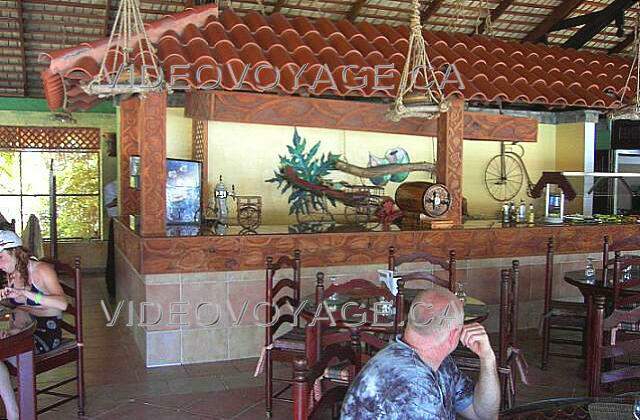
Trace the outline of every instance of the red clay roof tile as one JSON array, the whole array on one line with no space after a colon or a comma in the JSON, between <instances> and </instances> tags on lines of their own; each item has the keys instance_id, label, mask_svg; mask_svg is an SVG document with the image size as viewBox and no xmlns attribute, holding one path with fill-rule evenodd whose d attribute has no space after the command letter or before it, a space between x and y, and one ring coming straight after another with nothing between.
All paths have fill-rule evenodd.
<instances>
[{"instance_id":1,"label":"red clay roof tile","mask_svg":"<svg viewBox=\"0 0 640 420\"><path fill-rule=\"evenodd\" d=\"M283 92L289 94L378 97L392 97L398 84L408 46L409 29L405 26L392 27L386 24L377 25L366 22L333 21L323 18L313 20L305 17L288 18L279 12L266 17L253 11L242 17L227 9L218 18L216 5L205 5L165 18L146 26L149 36L156 49L167 81L175 80L195 89L217 88ZM528 43L515 43L485 36L470 36L459 33L424 31L429 56L440 81L446 76L449 82L459 75L465 87L450 83L444 85L445 95L459 95L470 101L542 104L551 107L576 106L596 108L613 108L620 104L615 94L621 94L631 62L624 58ZM96 103L99 98L87 96L79 85L97 74L108 40L103 40L42 55L48 66L42 74L47 101L51 109L56 110L66 105L69 110L83 109ZM458 73L446 73L447 65L455 64ZM109 66L114 66L115 55L110 54ZM374 86L377 79L388 87ZM137 55L136 64L142 64L142 55ZM189 66L177 70L176 65ZM635 76L631 86L635 90Z\"/></svg>"}]
</instances>

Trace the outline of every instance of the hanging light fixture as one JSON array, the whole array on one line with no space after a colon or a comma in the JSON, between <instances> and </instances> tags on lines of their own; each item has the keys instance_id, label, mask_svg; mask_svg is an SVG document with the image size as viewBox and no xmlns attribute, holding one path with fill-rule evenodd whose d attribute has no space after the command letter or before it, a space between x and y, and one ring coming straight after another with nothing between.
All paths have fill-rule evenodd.
<instances>
[{"instance_id":1,"label":"hanging light fixture","mask_svg":"<svg viewBox=\"0 0 640 420\"><path fill-rule=\"evenodd\" d=\"M612 120L624 119L629 120L640 120L640 67L639 63L640 49L640 14L637 15L634 33L634 41L633 48L634 56L625 85L623 89L620 101L621 101L621 107L612 111L607 114L608 118ZM625 105L624 100L626 94L629 89L629 86L631 78L634 73L636 87L635 100L633 103Z\"/></svg>"},{"instance_id":2,"label":"hanging light fixture","mask_svg":"<svg viewBox=\"0 0 640 420\"><path fill-rule=\"evenodd\" d=\"M432 119L444 112L448 111L449 105L444 96L436 78L434 69L427 54L425 41L422 32L419 0L412 0L412 8L409 43L405 64L401 76L394 105L385 114L388 119L395 122L399 121L403 118L414 117ZM425 85L423 90L417 87L418 79L423 79Z\"/></svg>"},{"instance_id":3,"label":"hanging light fixture","mask_svg":"<svg viewBox=\"0 0 640 420\"><path fill-rule=\"evenodd\" d=\"M102 97L114 96L119 94L130 95L165 90L163 75L156 58L156 50L150 42L144 27L140 12L139 0L121 0L111 33L98 74L90 81L81 87L87 94ZM132 55L136 51L136 56Z\"/></svg>"}]
</instances>

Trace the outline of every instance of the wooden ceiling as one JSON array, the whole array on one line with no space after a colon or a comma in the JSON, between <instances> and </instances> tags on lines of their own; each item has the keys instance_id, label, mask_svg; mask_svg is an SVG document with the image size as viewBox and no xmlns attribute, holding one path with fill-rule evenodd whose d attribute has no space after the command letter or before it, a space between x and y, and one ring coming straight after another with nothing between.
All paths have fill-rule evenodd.
<instances>
[{"instance_id":1,"label":"wooden ceiling","mask_svg":"<svg viewBox=\"0 0 640 420\"><path fill-rule=\"evenodd\" d=\"M539 42L605 53L628 53L632 46L635 19L640 8L636 0L423 0L422 18L426 29L462 32L469 34L482 33L507 40ZM40 53L57 50L96 40L108 36L120 0L0 0L0 96L43 97L43 90L40 75L44 65L38 61ZM220 7L230 6L239 14L254 10L268 15L277 12L290 16L322 17L398 25L406 25L409 20L411 0L220 0ZM195 5L213 2L206 0L140 0L144 21L152 21ZM491 33L486 32L484 25L487 14L491 15Z\"/></svg>"}]
</instances>

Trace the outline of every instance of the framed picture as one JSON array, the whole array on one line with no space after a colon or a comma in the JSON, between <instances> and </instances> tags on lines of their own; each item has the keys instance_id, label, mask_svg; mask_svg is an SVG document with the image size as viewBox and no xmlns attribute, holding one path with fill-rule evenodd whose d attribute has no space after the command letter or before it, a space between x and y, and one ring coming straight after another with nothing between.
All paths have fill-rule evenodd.
<instances>
[{"instance_id":1,"label":"framed picture","mask_svg":"<svg viewBox=\"0 0 640 420\"><path fill-rule=\"evenodd\" d=\"M201 162L188 160L171 159L167 159L166 210L166 221L168 225L173 224L199 224L201 220L201 202L202 198L201 177Z\"/></svg>"}]
</instances>

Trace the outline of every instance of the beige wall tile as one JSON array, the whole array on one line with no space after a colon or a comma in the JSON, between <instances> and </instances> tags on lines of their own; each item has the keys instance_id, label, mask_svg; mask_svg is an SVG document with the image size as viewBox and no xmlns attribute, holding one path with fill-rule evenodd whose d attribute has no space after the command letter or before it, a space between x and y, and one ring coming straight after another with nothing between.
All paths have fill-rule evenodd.
<instances>
[{"instance_id":1,"label":"beige wall tile","mask_svg":"<svg viewBox=\"0 0 640 420\"><path fill-rule=\"evenodd\" d=\"M200 273L182 273L180 276L180 280L182 284L194 283L207 282L220 282L226 280L229 272L204 272Z\"/></svg>"},{"instance_id":2,"label":"beige wall tile","mask_svg":"<svg viewBox=\"0 0 640 420\"><path fill-rule=\"evenodd\" d=\"M191 363L208 362L228 359L228 338L226 329L191 329L182 331L182 363L186 364Z\"/></svg>"},{"instance_id":3,"label":"beige wall tile","mask_svg":"<svg viewBox=\"0 0 640 420\"><path fill-rule=\"evenodd\" d=\"M228 286L226 282L202 282L200 283L183 283L181 287L181 302L187 303L184 307L187 315L182 318L187 325L180 327L184 329L197 328L222 328L227 326L229 320L227 305L227 290Z\"/></svg>"},{"instance_id":4,"label":"beige wall tile","mask_svg":"<svg viewBox=\"0 0 640 420\"><path fill-rule=\"evenodd\" d=\"M147 285L163 285L176 284L180 284L180 274L176 273L171 273L167 274L153 274L144 276L144 283Z\"/></svg>"},{"instance_id":5,"label":"beige wall tile","mask_svg":"<svg viewBox=\"0 0 640 420\"><path fill-rule=\"evenodd\" d=\"M181 333L178 329L173 331L146 331L146 341L147 345L146 352L146 363L147 367L179 364L181 361Z\"/></svg>"},{"instance_id":6,"label":"beige wall tile","mask_svg":"<svg viewBox=\"0 0 640 420\"><path fill-rule=\"evenodd\" d=\"M259 356L262 348L264 345L264 330L262 327L251 326L247 327L228 328L229 340L229 359L235 359Z\"/></svg>"}]
</instances>

